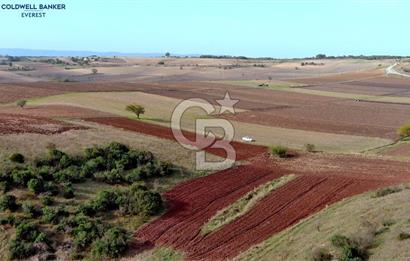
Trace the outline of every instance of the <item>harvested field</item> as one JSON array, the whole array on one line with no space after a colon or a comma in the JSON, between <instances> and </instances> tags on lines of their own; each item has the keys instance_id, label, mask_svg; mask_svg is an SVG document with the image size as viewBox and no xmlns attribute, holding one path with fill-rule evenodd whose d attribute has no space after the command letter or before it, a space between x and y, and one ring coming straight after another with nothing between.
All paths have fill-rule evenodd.
<instances>
[{"instance_id":1,"label":"harvested field","mask_svg":"<svg viewBox=\"0 0 410 261\"><path fill-rule=\"evenodd\" d=\"M73 92L91 92L114 91L132 91L144 88L149 88L149 85L139 84L117 83L96 82L84 83L79 83L71 82L73 83L57 82L34 82L30 83L16 83L0 84L0 91L2 94L0 98L0 103L6 103L15 101L21 99L54 95Z\"/></svg>"},{"instance_id":2,"label":"harvested field","mask_svg":"<svg viewBox=\"0 0 410 261\"><path fill-rule=\"evenodd\" d=\"M344 175L334 175L332 171L324 171L320 173L300 172L285 169L278 164L273 164L266 158L261 157L251 164L223 171L179 185L165 194L170 206L169 212L136 232L135 236L140 245L149 245L173 247L178 250L184 251L189 260L219 260L231 258L255 244L262 242L273 234L278 232L325 207L342 199L369 190L399 182L399 179L391 178L382 179L349 177L348 169ZM259 185L289 173L296 173L299 177L274 191L255 205L250 211L214 232L203 236L200 232L203 225L220 210L232 203ZM407 180L410 180L409 170L407 169Z\"/></svg>"},{"instance_id":3,"label":"harvested field","mask_svg":"<svg viewBox=\"0 0 410 261\"><path fill-rule=\"evenodd\" d=\"M404 143L388 148L387 149L382 151L380 154L388 156L401 157L406 158L410 158L410 143Z\"/></svg>"},{"instance_id":4,"label":"harvested field","mask_svg":"<svg viewBox=\"0 0 410 261\"><path fill-rule=\"evenodd\" d=\"M169 83L165 84L151 85L149 89L143 87L140 91L181 99L198 97L213 101L223 96L225 92L229 91L232 98L240 100L236 107L250 111L243 112L228 118L240 121L278 127L344 134L368 136L395 139L396 135L396 129L403 124L410 112L410 105L366 102L358 102L351 99L297 93L255 88L214 83Z\"/></svg>"},{"instance_id":5,"label":"harvested field","mask_svg":"<svg viewBox=\"0 0 410 261\"><path fill-rule=\"evenodd\" d=\"M31 116L39 117L58 118L78 118L97 117L101 117L112 116L111 114L99 111L79 107L64 105L41 105L37 106L25 106L24 109L9 106L7 107L0 107L0 113L4 113L24 115Z\"/></svg>"},{"instance_id":6,"label":"harvested field","mask_svg":"<svg viewBox=\"0 0 410 261\"><path fill-rule=\"evenodd\" d=\"M323 84L330 83L345 82L356 80L361 80L366 79L383 76L385 74L385 70L383 69L371 69L373 70L358 71L354 71L337 74L331 74L319 77L315 77L299 79L291 79L290 81L298 82L300 83L312 85Z\"/></svg>"},{"instance_id":7,"label":"harvested field","mask_svg":"<svg viewBox=\"0 0 410 261\"><path fill-rule=\"evenodd\" d=\"M101 118L89 118L84 120L104 124L120 128L158 137L170 140L175 140L174 136L171 129L166 127L151 124L143 122L120 117L105 117ZM253 145L237 142L232 142L231 145L235 148L236 152L236 160L242 160L250 158L260 154L266 152L267 148L263 146ZM223 149L206 148L205 151L221 157L226 157L225 152ZM194 133L184 131L184 134L189 140L194 141L196 136ZM202 142L206 142L205 140Z\"/></svg>"},{"instance_id":8,"label":"harvested field","mask_svg":"<svg viewBox=\"0 0 410 261\"><path fill-rule=\"evenodd\" d=\"M65 132L65 131L74 130L85 129L85 127L79 126L74 125L66 123L45 118L38 117L26 116L14 114L0 114L0 134L8 134L31 133L43 134L47 135Z\"/></svg>"},{"instance_id":9,"label":"harvested field","mask_svg":"<svg viewBox=\"0 0 410 261\"><path fill-rule=\"evenodd\" d=\"M356 80L346 82L338 83L333 83L323 84L307 87L305 88L314 90L329 91L351 93L361 94L368 95L391 96L404 97L410 97L410 78L402 78L383 76L370 79Z\"/></svg>"}]
</instances>

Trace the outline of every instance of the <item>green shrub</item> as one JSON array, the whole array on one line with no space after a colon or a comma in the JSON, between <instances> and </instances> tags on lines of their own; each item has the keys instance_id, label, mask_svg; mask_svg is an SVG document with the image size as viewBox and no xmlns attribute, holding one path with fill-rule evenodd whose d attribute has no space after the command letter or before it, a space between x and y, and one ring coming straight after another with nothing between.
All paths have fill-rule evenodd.
<instances>
[{"instance_id":1,"label":"green shrub","mask_svg":"<svg viewBox=\"0 0 410 261\"><path fill-rule=\"evenodd\" d=\"M391 194L396 193L402 191L402 189L400 188L394 187L396 188L386 188L378 190L376 192L374 195L374 197L381 197Z\"/></svg>"},{"instance_id":2,"label":"green shrub","mask_svg":"<svg viewBox=\"0 0 410 261\"><path fill-rule=\"evenodd\" d=\"M49 166L43 166L37 169L37 175L40 177L45 181L52 181L53 179L54 168Z\"/></svg>"},{"instance_id":3,"label":"green shrub","mask_svg":"<svg viewBox=\"0 0 410 261\"><path fill-rule=\"evenodd\" d=\"M102 224L100 220L93 220L84 216L80 215L75 217L73 221L74 228L72 233L74 237L74 245L76 248L83 249L89 246L95 239L100 238L104 234L105 228L103 224Z\"/></svg>"},{"instance_id":4,"label":"green shrub","mask_svg":"<svg viewBox=\"0 0 410 261\"><path fill-rule=\"evenodd\" d=\"M94 174L94 178L99 181L105 182L109 184L119 184L124 182L124 176L123 178L124 173L124 170L122 169L113 169L109 171L98 172Z\"/></svg>"},{"instance_id":5,"label":"green shrub","mask_svg":"<svg viewBox=\"0 0 410 261\"><path fill-rule=\"evenodd\" d=\"M22 206L23 213L25 213L28 217L33 218L37 217L37 216L41 215L41 211L38 207L31 203L23 203Z\"/></svg>"},{"instance_id":6,"label":"green shrub","mask_svg":"<svg viewBox=\"0 0 410 261\"><path fill-rule=\"evenodd\" d=\"M44 184L44 191L51 195L55 196L59 194L59 188L57 184L56 185L53 181L49 181Z\"/></svg>"},{"instance_id":7,"label":"green shrub","mask_svg":"<svg viewBox=\"0 0 410 261\"><path fill-rule=\"evenodd\" d=\"M117 191L113 190L103 190L105 191L101 191L93 201L92 203L94 208L96 212L108 211L118 209L119 205L118 204L118 197L119 195Z\"/></svg>"},{"instance_id":8,"label":"green shrub","mask_svg":"<svg viewBox=\"0 0 410 261\"><path fill-rule=\"evenodd\" d=\"M401 138L405 138L410 137L410 123L409 123L407 124L406 124L399 128L397 132L400 137Z\"/></svg>"},{"instance_id":9,"label":"green shrub","mask_svg":"<svg viewBox=\"0 0 410 261\"><path fill-rule=\"evenodd\" d=\"M345 261L353 261L367 260L368 256L368 252L365 246L359 244L356 241L352 240L345 236L341 235L336 235L332 236L331 241L332 245L340 249L341 254L340 259L340 260Z\"/></svg>"},{"instance_id":10,"label":"green shrub","mask_svg":"<svg viewBox=\"0 0 410 261\"><path fill-rule=\"evenodd\" d=\"M281 158L283 158L287 157L288 149L286 147L280 146L272 146L270 150L272 155L277 156Z\"/></svg>"},{"instance_id":11,"label":"green shrub","mask_svg":"<svg viewBox=\"0 0 410 261\"><path fill-rule=\"evenodd\" d=\"M34 192L32 193L38 194L44 191L44 185L42 180L37 178L33 178L35 179L30 179L28 183L27 184L29 191Z\"/></svg>"},{"instance_id":12,"label":"green shrub","mask_svg":"<svg viewBox=\"0 0 410 261\"><path fill-rule=\"evenodd\" d=\"M44 207L43 210L42 220L44 223L57 224L58 224L61 219L65 217L68 217L69 215L68 211L63 207L59 207L58 209L50 207Z\"/></svg>"},{"instance_id":13,"label":"green shrub","mask_svg":"<svg viewBox=\"0 0 410 261\"><path fill-rule=\"evenodd\" d=\"M154 215L160 212L162 208L163 202L161 197L159 193L153 192L148 190L143 186L134 185L127 191L125 191L119 199L120 205L122 211L128 214L135 215L143 215L145 216Z\"/></svg>"},{"instance_id":14,"label":"green shrub","mask_svg":"<svg viewBox=\"0 0 410 261\"><path fill-rule=\"evenodd\" d=\"M23 241L34 242L37 237L40 233L38 226L32 223L23 222L17 226L16 229L16 239L19 240Z\"/></svg>"},{"instance_id":15,"label":"green shrub","mask_svg":"<svg viewBox=\"0 0 410 261\"><path fill-rule=\"evenodd\" d=\"M33 172L29 169L14 169L11 174L13 182L16 186L25 187L27 186L27 182L31 179L36 177L34 175Z\"/></svg>"},{"instance_id":16,"label":"green shrub","mask_svg":"<svg viewBox=\"0 0 410 261\"><path fill-rule=\"evenodd\" d=\"M11 187L11 182L7 180L3 180L5 181L0 181L0 191L1 193L5 193L9 191L10 190L12 186Z\"/></svg>"},{"instance_id":17,"label":"green shrub","mask_svg":"<svg viewBox=\"0 0 410 261\"><path fill-rule=\"evenodd\" d=\"M97 240L94 246L92 251L95 256L109 257L114 258L118 257L127 250L127 245L128 237L125 230L118 228L111 228L105 232L103 237L99 240Z\"/></svg>"},{"instance_id":18,"label":"green shrub","mask_svg":"<svg viewBox=\"0 0 410 261\"><path fill-rule=\"evenodd\" d=\"M399 232L398 238L400 241L409 239L410 238L410 234L405 232L401 232L400 234Z\"/></svg>"},{"instance_id":19,"label":"green shrub","mask_svg":"<svg viewBox=\"0 0 410 261\"><path fill-rule=\"evenodd\" d=\"M67 183L63 185L62 194L63 197L67 199L74 198L75 196L74 189L71 183Z\"/></svg>"},{"instance_id":20,"label":"green shrub","mask_svg":"<svg viewBox=\"0 0 410 261\"><path fill-rule=\"evenodd\" d=\"M81 169L76 166L70 166L70 167L63 169L54 173L54 180L58 182L71 182L76 183L81 182L85 180L85 176L82 173Z\"/></svg>"},{"instance_id":21,"label":"green shrub","mask_svg":"<svg viewBox=\"0 0 410 261\"><path fill-rule=\"evenodd\" d=\"M77 209L77 213L82 214L86 216L92 216L96 214L96 210L93 204L87 203L83 204L81 204Z\"/></svg>"},{"instance_id":22,"label":"green shrub","mask_svg":"<svg viewBox=\"0 0 410 261\"><path fill-rule=\"evenodd\" d=\"M53 205L54 201L52 197L49 195L44 195L41 199L42 204L45 206L49 206Z\"/></svg>"},{"instance_id":23,"label":"green shrub","mask_svg":"<svg viewBox=\"0 0 410 261\"><path fill-rule=\"evenodd\" d=\"M10 157L9 159L11 159L9 160L15 163L23 163L25 162L25 158L22 154L18 153L13 153Z\"/></svg>"},{"instance_id":24,"label":"green shrub","mask_svg":"<svg viewBox=\"0 0 410 261\"><path fill-rule=\"evenodd\" d=\"M17 259L24 259L34 255L35 253L36 255L36 249L33 244L34 243L28 243L26 242L13 239L13 240L10 241L9 247L9 251L10 253L12 258Z\"/></svg>"},{"instance_id":25,"label":"green shrub","mask_svg":"<svg viewBox=\"0 0 410 261\"><path fill-rule=\"evenodd\" d=\"M0 197L0 211L4 211L8 210L13 211L17 210L19 206L16 202L16 196L7 194Z\"/></svg>"}]
</instances>

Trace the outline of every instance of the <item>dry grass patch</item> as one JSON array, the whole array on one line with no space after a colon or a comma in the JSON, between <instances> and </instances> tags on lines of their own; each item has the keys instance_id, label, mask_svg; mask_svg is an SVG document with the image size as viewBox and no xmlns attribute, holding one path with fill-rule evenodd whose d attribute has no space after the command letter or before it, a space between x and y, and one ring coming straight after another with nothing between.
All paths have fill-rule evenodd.
<instances>
[{"instance_id":1,"label":"dry grass patch","mask_svg":"<svg viewBox=\"0 0 410 261\"><path fill-rule=\"evenodd\" d=\"M406 186L402 186L402 191L377 198L373 197L374 192L370 192L343 200L301 221L297 224L273 236L264 242L255 246L237 257L235 260L312 260L312 254L317 248L326 249L334 256L338 256L338 250L331 245L331 237L338 234L346 235L350 238L354 238L362 232L364 227L371 227L375 229L375 234L374 243L369 250L370 257L369 260L406 260L410 253L407 240L398 240L400 233L410 233L410 189Z\"/></svg>"},{"instance_id":2,"label":"dry grass patch","mask_svg":"<svg viewBox=\"0 0 410 261\"><path fill-rule=\"evenodd\" d=\"M287 175L266 183L260 186L249 192L241 198L226 208L221 210L206 223L201 230L201 234L208 234L213 232L217 230L223 226L231 222L241 216L247 213L254 206L261 200L271 192L275 190L296 178L296 175Z\"/></svg>"}]
</instances>

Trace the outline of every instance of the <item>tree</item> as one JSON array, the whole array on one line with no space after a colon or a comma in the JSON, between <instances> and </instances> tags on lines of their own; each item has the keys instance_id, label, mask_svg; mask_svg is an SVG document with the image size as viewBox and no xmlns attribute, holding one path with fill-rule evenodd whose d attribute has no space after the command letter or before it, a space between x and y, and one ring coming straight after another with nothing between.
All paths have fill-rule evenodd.
<instances>
[{"instance_id":1,"label":"tree","mask_svg":"<svg viewBox=\"0 0 410 261\"><path fill-rule=\"evenodd\" d=\"M94 68L91 70L93 75L97 74L98 72L98 70Z\"/></svg>"},{"instance_id":2,"label":"tree","mask_svg":"<svg viewBox=\"0 0 410 261\"><path fill-rule=\"evenodd\" d=\"M317 54L316 57L316 59L325 59L327 56L324 54Z\"/></svg>"},{"instance_id":3,"label":"tree","mask_svg":"<svg viewBox=\"0 0 410 261\"><path fill-rule=\"evenodd\" d=\"M170 57L170 53L168 52L166 52L165 55L165 57L168 57L166 58Z\"/></svg>"},{"instance_id":4,"label":"tree","mask_svg":"<svg viewBox=\"0 0 410 261\"><path fill-rule=\"evenodd\" d=\"M127 106L126 105L126 110L131 112L135 114L136 114L137 118L139 119L141 114L144 114L145 112L145 108L137 104L131 104Z\"/></svg>"},{"instance_id":5,"label":"tree","mask_svg":"<svg viewBox=\"0 0 410 261\"><path fill-rule=\"evenodd\" d=\"M17 102L17 106L18 106L22 108L27 104L27 101L25 100L20 100Z\"/></svg>"}]
</instances>

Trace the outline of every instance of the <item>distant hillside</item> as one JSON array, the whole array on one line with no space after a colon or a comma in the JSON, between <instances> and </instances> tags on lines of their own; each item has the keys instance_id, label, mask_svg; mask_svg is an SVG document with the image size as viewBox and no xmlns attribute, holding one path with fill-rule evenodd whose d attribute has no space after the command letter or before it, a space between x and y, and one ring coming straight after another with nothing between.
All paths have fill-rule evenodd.
<instances>
[{"instance_id":1,"label":"distant hillside","mask_svg":"<svg viewBox=\"0 0 410 261\"><path fill-rule=\"evenodd\" d=\"M102 56L128 56L151 57L159 57L164 55L164 53L132 53L110 52L83 51L58 50L44 50L30 49L8 48L0 48L0 55L21 56L89 56L93 55Z\"/></svg>"}]
</instances>

